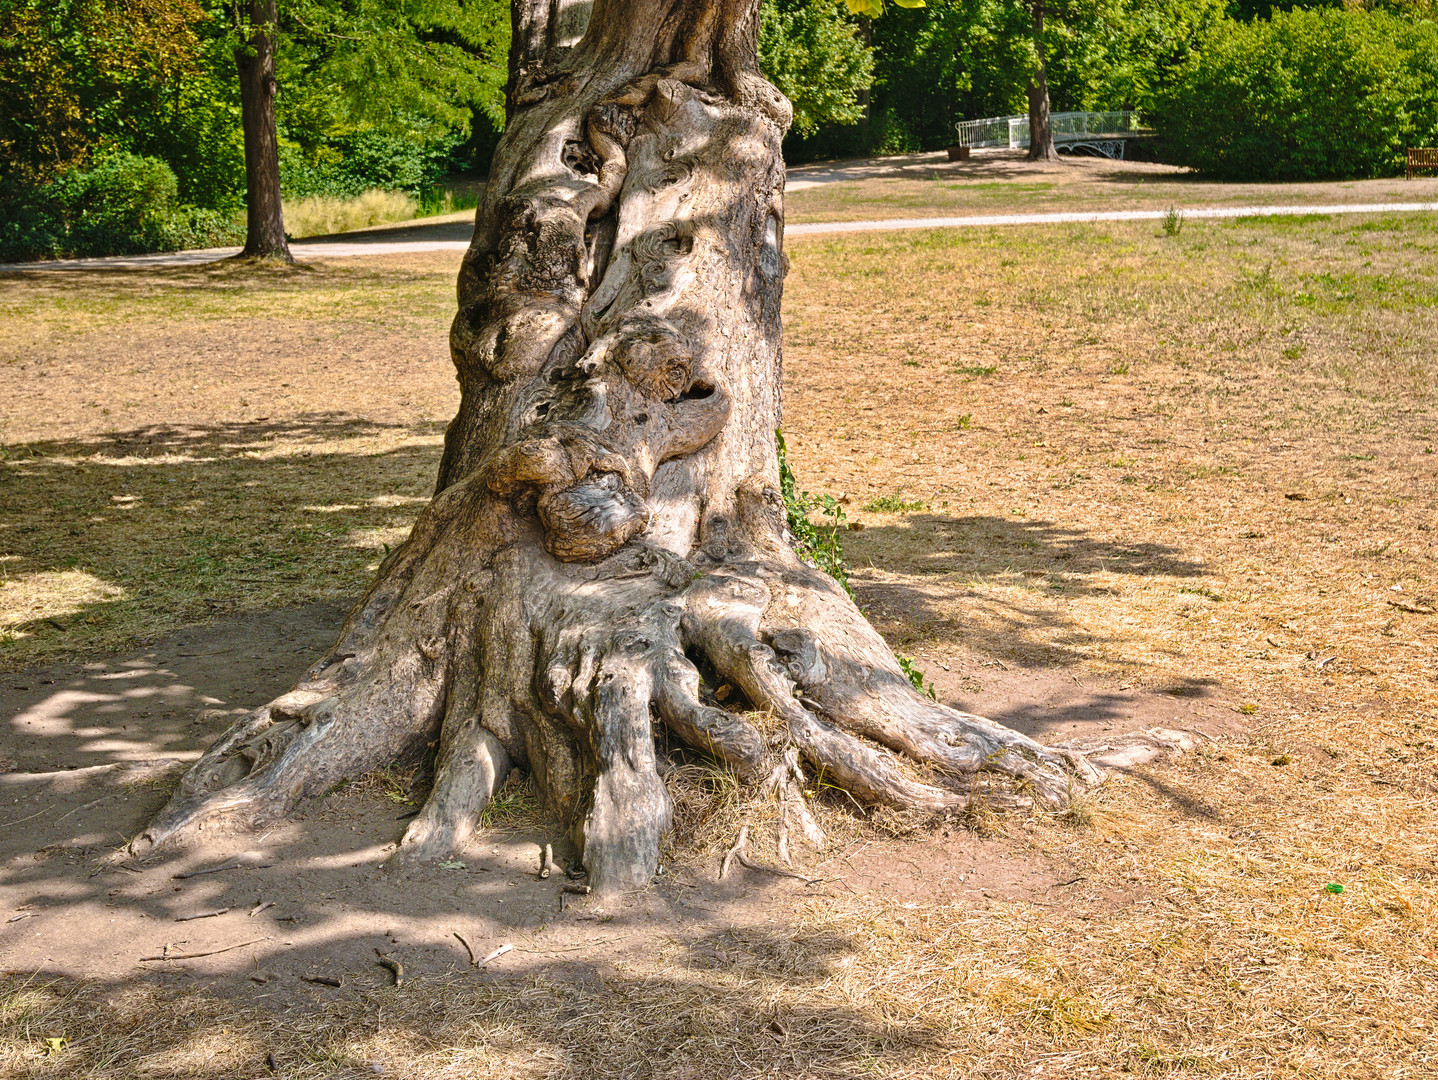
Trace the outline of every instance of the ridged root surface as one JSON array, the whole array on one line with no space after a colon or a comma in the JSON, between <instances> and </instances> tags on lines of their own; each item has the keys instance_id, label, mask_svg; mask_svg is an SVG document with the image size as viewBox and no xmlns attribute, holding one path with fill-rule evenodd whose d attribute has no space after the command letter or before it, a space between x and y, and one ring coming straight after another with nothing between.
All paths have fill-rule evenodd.
<instances>
[{"instance_id":1,"label":"ridged root surface","mask_svg":"<svg viewBox=\"0 0 1438 1080\"><path fill-rule=\"evenodd\" d=\"M573 4L521 3L508 124L462 268L451 345L463 399L448 433L436 496L349 618L337 644L291 692L246 716L209 749L133 847L144 852L211 828L247 827L287 815L300 799L434 745L434 787L402 838L399 859L432 859L462 850L487 802L513 767L527 768L550 811L566 825L600 893L645 885L654 875L672 807L656 763L655 723L777 795L785 817L813 844L822 841L802 798L800 764L863 801L939 811L968 803L977 784L1058 806L1095 775L1082 759L917 694L885 645L840 586L794 556L786 535L773 434L780 421L780 298L784 273L781 139L789 105L754 69L757 4L749 0L596 0L584 36L566 40ZM702 670L739 690L721 709L703 684ZM774 719L762 733L749 718L757 711Z\"/></svg>"}]
</instances>

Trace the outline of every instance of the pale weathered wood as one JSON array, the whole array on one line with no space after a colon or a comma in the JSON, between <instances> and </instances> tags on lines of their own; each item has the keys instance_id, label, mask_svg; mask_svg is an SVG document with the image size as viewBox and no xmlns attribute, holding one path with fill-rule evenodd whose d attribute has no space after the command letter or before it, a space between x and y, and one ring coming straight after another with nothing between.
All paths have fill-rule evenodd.
<instances>
[{"instance_id":1,"label":"pale weathered wood","mask_svg":"<svg viewBox=\"0 0 1438 1080\"><path fill-rule=\"evenodd\" d=\"M860 798L938 810L963 805L979 770L1017 781L1051 804L1093 774L1082 760L917 695L882 641L835 582L799 561L787 543L773 432L780 425L783 171L779 149L789 105L755 70L757 0L595 0L583 38L570 47L555 20L575 15L564 2L517 1L509 120L462 267L451 344L463 399L447 435L436 495L406 542L387 557L335 646L291 692L243 719L208 751L134 846L140 851L215 825L248 825L286 813L298 799L438 741L436 783L400 845L402 858L435 858L462 848L485 804L513 766L528 769L549 810L565 823L598 892L640 887L653 877L672 808L654 756L653 718L779 798L787 857L790 824L815 846L824 840L804 802L799 756ZM746 704L784 722L770 742L742 715L704 703L695 655L741 690ZM924 783L905 772L903 756L933 766L939 777Z\"/></svg>"}]
</instances>

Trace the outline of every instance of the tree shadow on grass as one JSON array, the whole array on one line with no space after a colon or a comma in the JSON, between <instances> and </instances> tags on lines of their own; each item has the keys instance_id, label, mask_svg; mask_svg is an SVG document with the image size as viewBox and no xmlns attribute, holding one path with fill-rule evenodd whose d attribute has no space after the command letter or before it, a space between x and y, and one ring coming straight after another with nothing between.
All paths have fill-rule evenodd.
<instances>
[{"instance_id":1,"label":"tree shadow on grass","mask_svg":"<svg viewBox=\"0 0 1438 1080\"><path fill-rule=\"evenodd\" d=\"M6 583L0 591L0 668L111 649L223 611L263 609L316 601L336 603L358 598L378 557L401 540L431 495L442 439L442 424L385 424L325 413L288 419L206 425L158 425L79 440L11 444L0 462L0 564Z\"/></svg>"},{"instance_id":2,"label":"tree shadow on grass","mask_svg":"<svg viewBox=\"0 0 1438 1080\"><path fill-rule=\"evenodd\" d=\"M915 514L893 523L868 527L844 537L845 555L858 571L854 585L861 603L884 631L899 636L898 648L936 636L960 638L980 652L1032 666L1063 667L1079 663L1095 647L1116 640L1116 636L1076 625L1062 601L1118 595L1124 581L1189 580L1204 576L1207 567L1170 546L1139 540L1109 540L1047 521L1025 518ZM904 579L864 580L865 567ZM956 603L973 608L972 623L953 610Z\"/></svg>"}]
</instances>

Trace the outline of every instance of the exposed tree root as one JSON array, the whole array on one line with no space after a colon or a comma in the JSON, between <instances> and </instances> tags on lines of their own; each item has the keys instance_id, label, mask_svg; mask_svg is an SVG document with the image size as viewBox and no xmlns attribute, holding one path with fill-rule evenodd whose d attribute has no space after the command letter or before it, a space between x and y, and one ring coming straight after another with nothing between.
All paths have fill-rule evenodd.
<instances>
[{"instance_id":1,"label":"exposed tree root","mask_svg":"<svg viewBox=\"0 0 1438 1080\"><path fill-rule=\"evenodd\" d=\"M653 878L673 810L656 762L655 723L770 793L780 804L780 856L789 863L791 830L818 848L824 839L804 799L808 774L866 801L935 811L966 805L985 776L999 778L1004 794L1058 806L1095 775L1082 758L918 695L883 642L837 583L797 559L786 538L773 436L780 418L780 294L784 275L781 140L788 105L754 70L755 0L596 0L587 36L569 52L545 46L516 65L515 103L461 274L452 346L463 402L448 432L437 495L350 617L337 645L292 691L245 717L209 749L133 847L142 852L212 827L249 826L287 814L300 799L429 747L436 749L433 789L402 837L395 861L443 857L464 848L483 809L513 767L529 769L549 810L566 824L598 893L643 886ZM707 701L700 670L715 672L743 694L720 708ZM740 709L770 714L778 729L762 733ZM554 37L520 26L523 49Z\"/></svg>"}]
</instances>

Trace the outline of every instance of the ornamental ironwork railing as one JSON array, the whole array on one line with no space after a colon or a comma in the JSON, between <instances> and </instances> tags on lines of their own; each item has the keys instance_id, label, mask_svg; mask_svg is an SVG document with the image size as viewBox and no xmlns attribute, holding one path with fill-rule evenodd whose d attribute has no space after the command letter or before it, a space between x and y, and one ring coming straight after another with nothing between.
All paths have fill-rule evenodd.
<instances>
[{"instance_id":1,"label":"ornamental ironwork railing","mask_svg":"<svg viewBox=\"0 0 1438 1080\"><path fill-rule=\"evenodd\" d=\"M1139 132L1137 115L1133 109L1099 112L1062 112L1050 114L1055 145L1118 140L1131 137ZM958 144L975 148L993 147L1026 148L1029 144L1029 116L1025 115L986 118L960 122L956 125Z\"/></svg>"}]
</instances>

